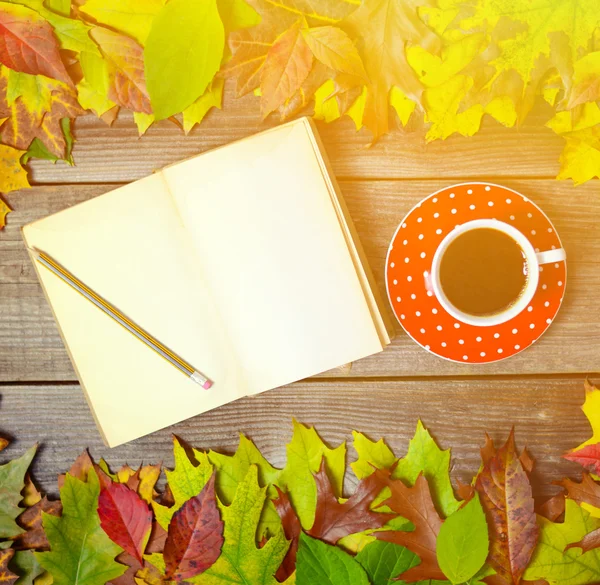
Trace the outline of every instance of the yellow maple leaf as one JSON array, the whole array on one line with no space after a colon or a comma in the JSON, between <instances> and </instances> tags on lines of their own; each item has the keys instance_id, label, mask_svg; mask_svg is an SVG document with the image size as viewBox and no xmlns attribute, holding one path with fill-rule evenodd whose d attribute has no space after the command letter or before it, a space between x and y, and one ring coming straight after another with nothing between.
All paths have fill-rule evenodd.
<instances>
[{"instance_id":1,"label":"yellow maple leaf","mask_svg":"<svg viewBox=\"0 0 600 585\"><path fill-rule=\"evenodd\" d=\"M563 136L566 142L566 144L560 157L561 167L557 179L572 179L575 185L580 185L594 178L600 178L600 126L572 132Z\"/></svg>"},{"instance_id":2,"label":"yellow maple leaf","mask_svg":"<svg viewBox=\"0 0 600 585\"><path fill-rule=\"evenodd\" d=\"M580 50L587 50L596 28L600 26L600 13L597 0L479 0L473 3L475 15L462 21L461 26L466 30L482 27L495 27L501 23L501 19L509 19L519 26L506 28L513 33L510 38L502 38L497 42L501 53L490 63L495 67L497 74L512 70L516 71L527 85L531 80L533 71L540 56L550 56L552 33L563 32L568 35L570 52L574 62L577 58Z\"/></svg>"},{"instance_id":3,"label":"yellow maple leaf","mask_svg":"<svg viewBox=\"0 0 600 585\"><path fill-rule=\"evenodd\" d=\"M580 104L600 100L600 51L595 51L583 57L574 64L574 70L571 90L567 107L570 109Z\"/></svg>"},{"instance_id":4,"label":"yellow maple leaf","mask_svg":"<svg viewBox=\"0 0 600 585\"><path fill-rule=\"evenodd\" d=\"M6 145L0 144L0 192L7 193L24 188L30 187L25 169L22 167L20 159L26 152ZM10 210L7 205L3 203L2 209L4 214L3 219Z\"/></svg>"},{"instance_id":5,"label":"yellow maple leaf","mask_svg":"<svg viewBox=\"0 0 600 585\"><path fill-rule=\"evenodd\" d=\"M101 55L87 52L82 52L80 55L80 65L83 73L83 77L77 86L79 104L86 110L92 110L99 118L117 105L107 97L110 89L110 82L107 64Z\"/></svg>"},{"instance_id":6,"label":"yellow maple leaf","mask_svg":"<svg viewBox=\"0 0 600 585\"><path fill-rule=\"evenodd\" d=\"M373 134L375 139L389 131L389 97L392 87L396 86L409 98L419 102L424 88L407 60L406 49L409 44L418 44L435 52L440 46L439 38L419 19L418 8L435 5L433 0L364 0L360 7L340 24L355 40L369 80L363 118L363 123Z\"/></svg>"},{"instance_id":7,"label":"yellow maple leaf","mask_svg":"<svg viewBox=\"0 0 600 585\"><path fill-rule=\"evenodd\" d=\"M586 380L585 383L585 401L581 408L589 422L592 429L592 437L577 447L572 451L578 451L589 445L600 443L600 390Z\"/></svg>"},{"instance_id":8,"label":"yellow maple leaf","mask_svg":"<svg viewBox=\"0 0 600 585\"><path fill-rule=\"evenodd\" d=\"M204 118L208 111L214 107L221 108L223 95L224 81L222 78L215 78L209 87L196 101L183 111L183 123L184 131L186 135L192 130L195 125L200 123Z\"/></svg>"}]
</instances>

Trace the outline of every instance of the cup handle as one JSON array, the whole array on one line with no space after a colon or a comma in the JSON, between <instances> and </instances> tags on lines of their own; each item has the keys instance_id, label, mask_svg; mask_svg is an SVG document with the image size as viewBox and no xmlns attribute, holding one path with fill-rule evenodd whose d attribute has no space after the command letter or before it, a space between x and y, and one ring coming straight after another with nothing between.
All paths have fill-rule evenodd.
<instances>
[{"instance_id":1,"label":"cup handle","mask_svg":"<svg viewBox=\"0 0 600 585\"><path fill-rule=\"evenodd\" d=\"M566 260L566 254L564 248L558 249L553 249L541 252L535 253L539 264L545 264L558 262Z\"/></svg>"}]
</instances>

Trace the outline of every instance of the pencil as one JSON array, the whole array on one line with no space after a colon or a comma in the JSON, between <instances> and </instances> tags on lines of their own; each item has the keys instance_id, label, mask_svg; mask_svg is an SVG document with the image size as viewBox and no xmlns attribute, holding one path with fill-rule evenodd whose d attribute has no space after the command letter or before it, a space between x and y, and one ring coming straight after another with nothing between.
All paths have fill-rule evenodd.
<instances>
[{"instance_id":1,"label":"pencil","mask_svg":"<svg viewBox=\"0 0 600 585\"><path fill-rule=\"evenodd\" d=\"M166 347L151 335L133 322L116 308L93 291L71 273L45 253L35 248L28 248L35 258L39 262L110 317L150 348L195 382L205 389L209 389L213 385L212 381Z\"/></svg>"}]
</instances>

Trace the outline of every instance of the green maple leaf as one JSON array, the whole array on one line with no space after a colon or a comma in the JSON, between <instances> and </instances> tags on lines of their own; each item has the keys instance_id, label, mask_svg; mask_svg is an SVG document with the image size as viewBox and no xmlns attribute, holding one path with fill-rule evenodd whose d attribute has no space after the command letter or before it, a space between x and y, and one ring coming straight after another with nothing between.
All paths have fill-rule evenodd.
<instances>
[{"instance_id":1,"label":"green maple leaf","mask_svg":"<svg viewBox=\"0 0 600 585\"><path fill-rule=\"evenodd\" d=\"M114 561L115 557L122 552L121 548L112 542L102 529L97 511L100 488L98 476L95 470L90 469L86 483L67 474L65 478L65 482L60 492L63 509L60 518L43 512L42 516L43 526L51 548L50 552L36 553L36 557L40 565L52 575L54 585L102 585L122 575L128 567Z\"/></svg>"},{"instance_id":2,"label":"green maple leaf","mask_svg":"<svg viewBox=\"0 0 600 585\"><path fill-rule=\"evenodd\" d=\"M386 444L383 439L379 439L376 443L361 433L353 431L353 446L356 451L358 456L357 460L350 464L351 467L358 479L363 479L374 473L374 468L383 469L389 469L397 460L392 450Z\"/></svg>"},{"instance_id":3,"label":"green maple leaf","mask_svg":"<svg viewBox=\"0 0 600 585\"><path fill-rule=\"evenodd\" d=\"M334 449L328 448L319 436L313 427L307 427L294 420L293 424L294 428L292 440L286 447L287 457L286 467L282 471L277 482L278 486L288 492L290 499L303 527L307 529L311 528L314 520L317 493L315 481L313 476L319 469L323 456L326 460L327 469L335 494L341 498L345 466L346 446L345 442Z\"/></svg>"},{"instance_id":4,"label":"green maple leaf","mask_svg":"<svg viewBox=\"0 0 600 585\"><path fill-rule=\"evenodd\" d=\"M0 538L12 538L23 532L23 529L16 524L15 520L24 510L18 506L22 499L21 491L24 489L24 480L26 472L36 452L37 446L33 446L26 453L19 458L0 466Z\"/></svg>"},{"instance_id":5,"label":"green maple leaf","mask_svg":"<svg viewBox=\"0 0 600 585\"><path fill-rule=\"evenodd\" d=\"M540 516L538 518L540 533L538 544L530 563L524 574L524 579L533 581L539 579L543 579L551 585L582 585L600 581L600 549L595 549L582 554L581 548L572 548L565 550L568 545L579 541L587 534L600 527L600 520L594 518L574 501L567 498L564 523L555 523Z\"/></svg>"},{"instance_id":6,"label":"green maple leaf","mask_svg":"<svg viewBox=\"0 0 600 585\"><path fill-rule=\"evenodd\" d=\"M274 575L286 554L289 544L285 537L281 528L260 548L257 547L257 529L266 497L267 488L259 486L258 477L258 467L251 464L246 475L238 485L231 506L219 505L224 525L224 541L219 559L203 573L186 581L202 585L222 585L227 584L278 585ZM144 556L151 563L162 573L164 573L164 560L160 554Z\"/></svg>"},{"instance_id":7,"label":"green maple leaf","mask_svg":"<svg viewBox=\"0 0 600 585\"><path fill-rule=\"evenodd\" d=\"M156 518L161 527L167 530L173 514L189 499L199 494L210 478L213 472L213 467L206 454L196 449L191 450L198 465L194 465L188 456L184 448L175 435L173 439L174 459L175 465L173 471L166 470L166 477L175 502L172 507L163 506L153 501L152 503Z\"/></svg>"}]
</instances>

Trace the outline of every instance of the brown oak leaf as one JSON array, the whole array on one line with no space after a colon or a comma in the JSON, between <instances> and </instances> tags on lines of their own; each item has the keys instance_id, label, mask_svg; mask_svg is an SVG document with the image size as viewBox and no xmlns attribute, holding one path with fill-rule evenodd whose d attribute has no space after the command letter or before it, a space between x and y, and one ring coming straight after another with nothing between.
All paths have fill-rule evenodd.
<instances>
[{"instance_id":1,"label":"brown oak leaf","mask_svg":"<svg viewBox=\"0 0 600 585\"><path fill-rule=\"evenodd\" d=\"M136 112L152 113L150 100L146 85L144 69L144 56L143 47L129 37L105 28L97 26L91 29L90 34L99 47L102 54L107 62L109 75L110 85L107 97L115 103Z\"/></svg>"},{"instance_id":2,"label":"brown oak leaf","mask_svg":"<svg viewBox=\"0 0 600 585\"><path fill-rule=\"evenodd\" d=\"M432 499L430 489L426 478L421 473L412 487L408 487L400 480L391 480L390 475L393 470L377 470L372 475L379 476L379 480L391 490L391 496L382 504L386 505L399 515L409 520L415 526L415 530L410 532L398 531L387 531L377 532L372 535L378 539L404 546L419 556L421 560L420 564L410 569L401 575L402 581L409 582L432 579L445 580L445 576L437 564L436 547L437 536L443 521L436 509Z\"/></svg>"},{"instance_id":3,"label":"brown oak leaf","mask_svg":"<svg viewBox=\"0 0 600 585\"><path fill-rule=\"evenodd\" d=\"M309 535L334 545L343 537L366 530L380 528L398 515L378 512L370 509L371 503L387 484L382 476L374 473L360 481L355 492L347 501L340 503L335 494L325 468L325 460L323 457L318 473L314 475L317 489L317 500L314 524L308 532Z\"/></svg>"},{"instance_id":4,"label":"brown oak leaf","mask_svg":"<svg viewBox=\"0 0 600 585\"><path fill-rule=\"evenodd\" d=\"M40 501L25 510L19 517L17 521L22 528L26 531L18 536L14 539L14 547L19 550L26 549L34 549L40 551L44 551L49 550L49 544L42 525L42 512L56 516L60 516L62 512L62 505L60 501L51 501L44 497Z\"/></svg>"},{"instance_id":5,"label":"brown oak leaf","mask_svg":"<svg viewBox=\"0 0 600 585\"><path fill-rule=\"evenodd\" d=\"M276 573L276 577L279 582L283 582L294 573L296 566L296 558L299 539L302 529L300 522L292 506L291 502L287 493L281 491L279 487L275 486L278 496L273 502L277 512L280 516L285 537L290 543L288 550L279 568Z\"/></svg>"},{"instance_id":6,"label":"brown oak leaf","mask_svg":"<svg viewBox=\"0 0 600 585\"><path fill-rule=\"evenodd\" d=\"M15 552L13 549L9 548L10 549L0 550L0 583L3 585L12 585L18 580L19 576L10 571L8 567L8 563L12 558Z\"/></svg>"},{"instance_id":7,"label":"brown oak leaf","mask_svg":"<svg viewBox=\"0 0 600 585\"><path fill-rule=\"evenodd\" d=\"M18 4L10 4L3 2L0 8L0 62L13 70L34 75L43 75L63 82L72 86L73 82L69 76L61 59L58 41L50 24L35 11Z\"/></svg>"},{"instance_id":8,"label":"brown oak leaf","mask_svg":"<svg viewBox=\"0 0 600 585\"><path fill-rule=\"evenodd\" d=\"M506 444L487 460L477 478L475 486L480 495L482 505L486 513L490 530L490 552L488 561L502 579L511 583L518 584L532 556L538 539L539 529L537 525L531 486L527 474L520 460L516 450L513 431L512 430Z\"/></svg>"},{"instance_id":9,"label":"brown oak leaf","mask_svg":"<svg viewBox=\"0 0 600 585\"><path fill-rule=\"evenodd\" d=\"M560 517L565 513L565 494L558 494L548 499L538 506L537 505L536 511L539 515L544 517L553 522L557 522Z\"/></svg>"}]
</instances>

